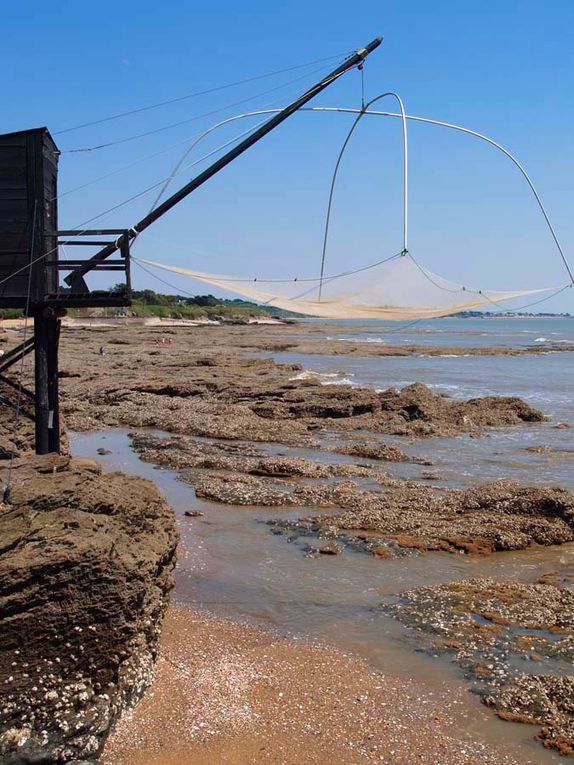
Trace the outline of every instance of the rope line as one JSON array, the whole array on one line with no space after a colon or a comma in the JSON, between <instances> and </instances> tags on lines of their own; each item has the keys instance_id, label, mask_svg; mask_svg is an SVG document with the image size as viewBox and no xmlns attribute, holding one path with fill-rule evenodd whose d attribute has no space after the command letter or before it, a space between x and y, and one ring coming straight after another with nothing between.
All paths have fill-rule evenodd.
<instances>
[{"instance_id":1,"label":"rope line","mask_svg":"<svg viewBox=\"0 0 574 765\"><path fill-rule=\"evenodd\" d=\"M134 200L144 195L155 188L166 180L165 177L153 185L94 216L73 227L73 230L78 230L80 235L84 233L86 229L81 228L107 215ZM183 167L180 172L187 168L197 164L228 145L239 138L236 137L192 163ZM26 266L11 273L0 282L0 286L12 278L26 269ZM45 258L57 250L57 246L32 261L31 265ZM343 76L346 72L342 72L328 79L327 84L330 84ZM282 111L282 109L274 109L270 110L261 110L256 114L267 114ZM257 128L252 128L238 136L240 137L246 133ZM242 118L248 115L241 115Z\"/></svg>"},{"instance_id":2,"label":"rope line","mask_svg":"<svg viewBox=\"0 0 574 765\"><path fill-rule=\"evenodd\" d=\"M11 504L11 498L12 478L15 444L20 425L21 415L22 394L25 353L23 353L20 362L20 367L18 379L16 406L13 433L13 449L11 449L6 485L3 494L3 502L7 504ZM30 241L30 259L26 298L23 339L23 345L25 346L27 339L29 313L31 298L32 268L32 254L34 250L35 242L37 215L37 200L34 200Z\"/></svg>"},{"instance_id":3,"label":"rope line","mask_svg":"<svg viewBox=\"0 0 574 765\"><path fill-rule=\"evenodd\" d=\"M166 178L163 178L157 182L106 210L81 223L79 227L84 226L122 207L139 198L173 177L172 174ZM244 136L256 130L260 125L248 129L221 145L217 147L193 162L185 165L179 169L175 175L179 175L183 171L200 163ZM326 81L326 84L331 84L344 75L347 72L340 72ZM283 111L280 109L274 110L261 110L259 113L263 114L271 112ZM0 285L4 282L0 281Z\"/></svg>"},{"instance_id":4,"label":"rope line","mask_svg":"<svg viewBox=\"0 0 574 765\"><path fill-rule=\"evenodd\" d=\"M85 233L85 228L89 224L108 215L118 209L126 205L156 188L163 183L166 179L164 178L147 188L100 213L74 227L73 230L77 230L80 235ZM203 161L243 136L258 128L252 127L247 130L188 165L184 166L180 172ZM12 272L0 282L0 286L28 268L27 265ZM30 266L40 261L57 251L58 245L50 250L31 261Z\"/></svg>"},{"instance_id":5,"label":"rope line","mask_svg":"<svg viewBox=\"0 0 574 765\"><path fill-rule=\"evenodd\" d=\"M88 122L60 130L55 132L54 135L60 135L106 122L119 119L123 117L151 110L175 103L227 89L292 71L339 58L344 55L350 55L347 53L341 53L336 55L314 60L309 62L240 80L182 96L126 111Z\"/></svg>"},{"instance_id":6,"label":"rope line","mask_svg":"<svg viewBox=\"0 0 574 765\"><path fill-rule=\"evenodd\" d=\"M196 297L196 293L190 292L164 279L149 269L145 267L139 259L132 257L132 261L143 271L159 282L167 286L176 291L176 296L179 292L190 297ZM427 318L419 318L392 328L382 327L377 331L382 334L392 334L401 333L413 326L429 320ZM490 302L504 310L517 311L539 304L551 299L563 291L572 287L572 285L565 285L546 297L528 304L516 308L508 309L501 304L491 301ZM402 252L388 258L386 261L402 256ZM299 299L308 293L304 293L292 299ZM260 304L264 306L269 305L270 301ZM313 291L314 287L308 291Z\"/></svg>"},{"instance_id":7,"label":"rope line","mask_svg":"<svg viewBox=\"0 0 574 765\"><path fill-rule=\"evenodd\" d=\"M203 138L217 128L235 120L237 117L231 117L217 123L205 130L171 144L165 148L143 155L131 162L116 168L87 182L63 192L61 192L49 201L52 201L77 192L124 171L130 169L136 165L147 160L155 158L191 141L193 142L181 159L185 159L193 147ZM274 106L284 100L285 96L282 96L278 99L274 99L268 103L263 111L259 112L252 112L251 115L255 116L268 113L265 109ZM170 178L175 177L171 174Z\"/></svg>"},{"instance_id":8,"label":"rope line","mask_svg":"<svg viewBox=\"0 0 574 765\"><path fill-rule=\"evenodd\" d=\"M317 284L321 281L319 277L294 277L286 279L277 278L261 279L257 277L245 278L230 278L213 274L205 274L204 276L208 276L220 281L238 283L253 283L253 282L265 284L282 283L308 283L312 282ZM402 255L402 251L394 254L376 262L353 270L341 272L324 278L324 281L329 281L369 270L392 260L398 258ZM185 273L185 269L180 269L151 261L144 258L137 259L133 256L131 260L143 262L153 267L193 277L196 273L199 279L204 275L199 272L192 272Z\"/></svg>"},{"instance_id":9,"label":"rope line","mask_svg":"<svg viewBox=\"0 0 574 765\"><path fill-rule=\"evenodd\" d=\"M163 178L151 185L93 217L85 221L81 225L83 226L109 214L152 191L156 188L172 178L174 176L168 176ZM243 137L256 130L266 121L263 121L235 136L196 160L180 168L175 175L179 175L186 170L199 164L220 151L239 140Z\"/></svg>"},{"instance_id":10,"label":"rope line","mask_svg":"<svg viewBox=\"0 0 574 765\"><path fill-rule=\"evenodd\" d=\"M99 219L139 198L173 177L173 174L164 178L106 210L81 223L80 227ZM251 132L257 130L260 124L250 128L212 150L193 162L185 165L178 170L174 175L179 175L185 170L198 164L210 157ZM331 84L344 75L347 72L340 72L326 81L326 84ZM260 114L272 112L283 111L280 109L274 110L260 110ZM0 281L0 285L4 282Z\"/></svg>"},{"instance_id":11,"label":"rope line","mask_svg":"<svg viewBox=\"0 0 574 765\"><path fill-rule=\"evenodd\" d=\"M175 290L181 290L182 293L192 297L196 297L196 293L189 292L163 279L153 272L143 266L136 258L132 258L132 259L140 269L144 271L153 278ZM424 319L416 319L399 327L389 328L381 328L379 332L389 334L399 333L423 321L427 321Z\"/></svg>"},{"instance_id":12,"label":"rope line","mask_svg":"<svg viewBox=\"0 0 574 765\"><path fill-rule=\"evenodd\" d=\"M431 276L417 261L409 252L409 257L426 279L436 287L441 290L455 294L462 291L473 294L479 295L495 306L499 307L508 312L516 312L546 301L552 298L573 286L572 284L566 284L555 289L551 294L522 306L519 306L514 308L506 306L491 298L488 290L483 290L471 289L461 286L456 289L451 289L438 284ZM544 289L536 291L546 291ZM549 290L554 288L546 288Z\"/></svg>"},{"instance_id":13,"label":"rope line","mask_svg":"<svg viewBox=\"0 0 574 765\"><path fill-rule=\"evenodd\" d=\"M84 153L91 152L134 141L146 137L211 116L277 91L315 75L329 67L323 66L303 75L263 91L198 115L150 130L105 143L99 144L89 147L84 147L62 150L61 153Z\"/></svg>"},{"instance_id":14,"label":"rope line","mask_svg":"<svg viewBox=\"0 0 574 765\"><path fill-rule=\"evenodd\" d=\"M427 280L437 288L447 292L455 294L461 291L470 292L476 294L484 294L479 290L467 289L464 285L457 285L455 289L451 289L436 282L431 276L418 262L411 253L408 253L411 260Z\"/></svg>"},{"instance_id":15,"label":"rope line","mask_svg":"<svg viewBox=\"0 0 574 765\"><path fill-rule=\"evenodd\" d=\"M374 268L387 262L389 262L400 257L401 253L397 253L374 264L367 266L361 268L351 272L342 273L331 277L325 277L320 280L319 287L318 302L322 301L320 292L323 285L328 284L337 279ZM296 300L309 294L312 290L309 290L291 299Z\"/></svg>"},{"instance_id":16,"label":"rope line","mask_svg":"<svg viewBox=\"0 0 574 765\"><path fill-rule=\"evenodd\" d=\"M132 256L132 260L139 268L158 281L171 288L182 293L191 297L195 297L196 293L190 292L164 279L141 264L146 263L155 268L163 268L157 264L141 259ZM356 271L338 274L325 278L329 281L348 275L362 271L368 270L389 261L402 256L402 251L376 263L356 270ZM389 329L388 332L400 331L424 320L418 319L406 324L406 326L395 329ZM291 300L297 300L316 289L316 285L312 287ZM274 282L283 281L298 281L302 282L309 281L318 281L318 279L291 279L289 280L269 280ZM262 303L263 306L267 306L278 296L274 296ZM257 279L249 280L232 280L235 281L257 281Z\"/></svg>"},{"instance_id":17,"label":"rope line","mask_svg":"<svg viewBox=\"0 0 574 765\"><path fill-rule=\"evenodd\" d=\"M388 112L372 111L363 112L375 116L402 118L404 122L408 119L428 124L432 124L452 129L478 137L499 149L517 166L527 182L545 219L573 285L574 279L567 260L541 199L532 181L524 168L512 154L502 146L486 136L467 128L432 119ZM305 107L300 111L317 111L360 114L364 110L338 107ZM74 228L78 229L120 207L145 193L159 184L149 188L114 207L107 210ZM237 115L227 120L241 119L254 114L269 113L276 113L281 109L272 109ZM0 282L0 286L17 274L26 271L27 265L11 274ZM30 262L30 266L53 252L58 248L54 248ZM535 302L542 302L550 297Z\"/></svg>"},{"instance_id":18,"label":"rope line","mask_svg":"<svg viewBox=\"0 0 574 765\"><path fill-rule=\"evenodd\" d=\"M190 297L195 297L198 295L196 293L192 293L169 282L143 266L140 260L132 256L132 261L142 270L154 278L158 281L171 288L177 291L176 296L180 292Z\"/></svg>"},{"instance_id":19,"label":"rope line","mask_svg":"<svg viewBox=\"0 0 574 765\"><path fill-rule=\"evenodd\" d=\"M559 294L568 289L572 289L573 284L566 284L559 288L554 292L548 296L519 307L511 308L493 300L486 294L482 293L485 298L494 305L503 309L504 311L513 312L521 311L525 309L547 301Z\"/></svg>"}]
</instances>

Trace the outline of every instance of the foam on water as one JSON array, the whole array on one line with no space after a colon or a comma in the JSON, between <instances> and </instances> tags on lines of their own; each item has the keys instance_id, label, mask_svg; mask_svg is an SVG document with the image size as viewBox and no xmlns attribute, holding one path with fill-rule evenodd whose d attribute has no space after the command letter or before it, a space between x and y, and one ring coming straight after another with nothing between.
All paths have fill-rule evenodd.
<instances>
[{"instance_id":1,"label":"foam on water","mask_svg":"<svg viewBox=\"0 0 574 765\"><path fill-rule=\"evenodd\" d=\"M309 369L306 369L289 379L293 381L302 380L317 380L323 385L343 385L354 386L358 384L352 379L353 374L345 376L344 374L337 372L320 372Z\"/></svg>"}]
</instances>

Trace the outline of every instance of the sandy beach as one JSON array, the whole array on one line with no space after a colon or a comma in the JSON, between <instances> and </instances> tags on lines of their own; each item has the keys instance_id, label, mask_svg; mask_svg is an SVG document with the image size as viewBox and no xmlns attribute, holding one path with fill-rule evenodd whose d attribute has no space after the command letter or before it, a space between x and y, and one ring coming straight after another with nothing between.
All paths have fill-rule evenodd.
<instances>
[{"instance_id":1,"label":"sandy beach","mask_svg":"<svg viewBox=\"0 0 574 765\"><path fill-rule=\"evenodd\" d=\"M518 764L511 751L494 750L470 734L460 735L470 711L463 695L446 687L438 694L419 684L375 673L364 662L330 648L286 640L267 632L172 606L166 617L154 682L138 706L121 720L103 752L102 765L189 765L265 763L292 765L303 762L313 765L376 763L461 763Z\"/></svg>"}]
</instances>

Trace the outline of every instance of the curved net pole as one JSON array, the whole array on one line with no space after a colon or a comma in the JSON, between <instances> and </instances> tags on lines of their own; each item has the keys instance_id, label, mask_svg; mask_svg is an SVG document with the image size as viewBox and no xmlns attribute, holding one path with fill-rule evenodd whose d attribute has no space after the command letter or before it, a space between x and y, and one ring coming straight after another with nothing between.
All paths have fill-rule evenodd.
<instances>
[{"instance_id":1,"label":"curved net pole","mask_svg":"<svg viewBox=\"0 0 574 765\"><path fill-rule=\"evenodd\" d=\"M408 161L408 140L407 117L403 101L401 97L395 92L387 92L372 99L365 107L365 113L367 113L370 106L385 97L391 96L397 100L400 111L400 116L402 123L403 147L403 254L408 253Z\"/></svg>"},{"instance_id":2,"label":"curved net pole","mask_svg":"<svg viewBox=\"0 0 574 765\"><path fill-rule=\"evenodd\" d=\"M338 155L331 181L324 229L318 293L318 300L321 301L322 289L323 285L327 243L330 224L333 196L338 172L343 155L355 129L358 125L364 113L364 107L354 121L345 139Z\"/></svg>"},{"instance_id":3,"label":"curved net pole","mask_svg":"<svg viewBox=\"0 0 574 765\"><path fill-rule=\"evenodd\" d=\"M399 118L403 120L403 133L406 137L405 125L407 121L412 121L439 126L473 136L491 145L500 151L512 162L522 175L529 187L543 216L572 284L574 285L574 274L569 264L559 239L544 205L541 197L525 168L514 155L503 146L489 137L471 129L461 126L434 119L405 114L401 101L401 112L397 113L374 110L366 111L368 105L363 109L347 107L303 107L300 111L326 112L356 114L360 117L364 114L376 116ZM189 153L202 139L221 126L244 118L280 112L280 108L256 110L232 116L212 126L198 136L182 158L170 177L170 181L178 172ZM405 176L408 184L408 161L405 155ZM405 186L405 198L406 200L409 188ZM380 95L374 100L378 100L384 96ZM404 227L406 232L408 219ZM166 184L161 193L165 192Z\"/></svg>"},{"instance_id":4,"label":"curved net pole","mask_svg":"<svg viewBox=\"0 0 574 765\"><path fill-rule=\"evenodd\" d=\"M233 116L220 121L198 134L188 147L174 167L171 173L162 186L152 204L149 212L152 212L160 202L168 187L179 172L188 156L197 145L212 132L225 125L240 119L280 111L280 109L275 109L271 110L256 111ZM259 123L252 128L254 130L259 127Z\"/></svg>"},{"instance_id":5,"label":"curved net pole","mask_svg":"<svg viewBox=\"0 0 574 765\"><path fill-rule=\"evenodd\" d=\"M362 106L361 110L355 110L358 114L349 131L338 155L331 182L325 225L322 250L318 296L318 300L321 300L327 245L330 223L333 198L338 173L342 159L351 138L362 117L367 113L370 106L382 99L390 96L395 98L398 102L401 113L403 125L403 156L404 160L403 169L404 180L403 185L403 255L408 252L408 143L406 115L403 102L399 95L394 92L387 92L377 96Z\"/></svg>"},{"instance_id":6,"label":"curved net pole","mask_svg":"<svg viewBox=\"0 0 574 765\"><path fill-rule=\"evenodd\" d=\"M526 181L541 211L572 283L574 286L574 276L563 249L540 196L532 180L522 164L503 146L487 136L471 129L438 120L399 113L377 111L364 112L374 116L381 116L399 118L443 127L477 137L498 149L516 166ZM347 113L356 113L360 110L350 108L327 107L315 107L307 110Z\"/></svg>"}]
</instances>

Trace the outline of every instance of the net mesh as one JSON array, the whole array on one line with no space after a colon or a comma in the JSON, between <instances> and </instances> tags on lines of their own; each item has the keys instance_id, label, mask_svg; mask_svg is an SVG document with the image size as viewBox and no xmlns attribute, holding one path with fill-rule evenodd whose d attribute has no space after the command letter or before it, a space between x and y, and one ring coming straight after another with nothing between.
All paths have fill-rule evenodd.
<instances>
[{"instance_id":1,"label":"net mesh","mask_svg":"<svg viewBox=\"0 0 574 765\"><path fill-rule=\"evenodd\" d=\"M405 252L361 269L319 278L297 278L285 279L245 278L204 273L142 259L138 260L151 266L173 272L242 296L264 305L268 305L301 314L325 318L377 319L395 321L406 321L445 316L460 312L487 307L497 310L504 309L504 303L513 299L550 292L554 288L504 291L473 289L454 283L423 268L409 253Z\"/></svg>"}]
</instances>

